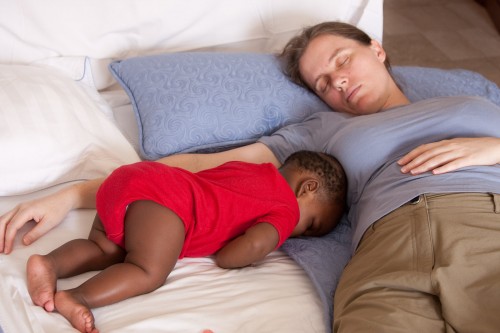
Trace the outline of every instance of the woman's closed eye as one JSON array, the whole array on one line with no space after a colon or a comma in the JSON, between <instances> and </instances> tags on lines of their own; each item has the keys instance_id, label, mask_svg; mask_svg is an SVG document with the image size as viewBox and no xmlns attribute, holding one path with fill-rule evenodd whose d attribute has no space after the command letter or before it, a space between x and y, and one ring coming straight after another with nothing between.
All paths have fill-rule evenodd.
<instances>
[{"instance_id":1,"label":"woman's closed eye","mask_svg":"<svg viewBox=\"0 0 500 333\"><path fill-rule=\"evenodd\" d=\"M341 55L337 57L336 61L336 65L337 67L341 67L349 63L350 57L346 55Z\"/></svg>"},{"instance_id":2,"label":"woman's closed eye","mask_svg":"<svg viewBox=\"0 0 500 333\"><path fill-rule=\"evenodd\" d=\"M324 92L328 91L328 80L321 80L321 82L319 82L318 87L318 91L322 93L326 93Z\"/></svg>"},{"instance_id":3,"label":"woman's closed eye","mask_svg":"<svg viewBox=\"0 0 500 333\"><path fill-rule=\"evenodd\" d=\"M326 78L324 78L320 80L319 79L316 90L319 92L323 94L327 92L330 86L330 80Z\"/></svg>"}]
</instances>

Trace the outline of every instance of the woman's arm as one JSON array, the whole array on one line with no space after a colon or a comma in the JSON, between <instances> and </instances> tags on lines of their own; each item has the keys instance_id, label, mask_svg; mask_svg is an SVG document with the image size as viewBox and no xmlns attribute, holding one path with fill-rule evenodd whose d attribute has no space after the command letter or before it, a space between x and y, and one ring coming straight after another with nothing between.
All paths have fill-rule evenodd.
<instances>
[{"instance_id":1,"label":"woman's arm","mask_svg":"<svg viewBox=\"0 0 500 333\"><path fill-rule=\"evenodd\" d=\"M440 174L456 170L467 166L492 165L500 163L500 138L490 137L483 137L479 138L458 138L422 145L414 149L400 159L398 162L403 173L410 173L415 175L430 171L434 174Z\"/></svg>"},{"instance_id":2,"label":"woman's arm","mask_svg":"<svg viewBox=\"0 0 500 333\"><path fill-rule=\"evenodd\" d=\"M104 179L96 179L69 186L59 191L41 198L19 204L11 210L0 216L0 253L8 254L12 251L12 247L15 236L20 228L28 222L32 221L36 222L35 227L25 234L22 240L24 245L29 245L60 223L70 210L77 208L94 208L96 192L103 180Z\"/></svg>"},{"instance_id":3,"label":"woman's arm","mask_svg":"<svg viewBox=\"0 0 500 333\"><path fill-rule=\"evenodd\" d=\"M53 194L37 199L19 204L11 210L0 216L0 253L11 253L15 236L20 228L28 222L35 221L37 225L23 236L23 244L28 245L34 242L47 232L59 224L72 209L83 208L95 208L96 193L104 178L86 181L67 187ZM267 146L260 143L250 144L250 145L214 154L179 154L163 158L157 161L170 165L183 168L194 172L217 166L229 161L236 160L258 163L269 162L279 166L278 160Z\"/></svg>"},{"instance_id":4,"label":"woman's arm","mask_svg":"<svg viewBox=\"0 0 500 333\"><path fill-rule=\"evenodd\" d=\"M255 143L248 145L217 153L205 154L183 154L173 155L159 159L158 162L160 162L172 166L176 166L190 171L195 172L215 167L224 163L231 161L241 161L255 163L271 163L278 167L280 166L280 163L270 149L265 145L261 143Z\"/></svg>"},{"instance_id":5,"label":"woman's arm","mask_svg":"<svg viewBox=\"0 0 500 333\"><path fill-rule=\"evenodd\" d=\"M279 241L279 234L275 227L268 223L259 223L248 229L243 235L242 235L232 240L216 253L215 257L217 265L223 268L238 268L247 266L266 257L271 252L275 249Z\"/></svg>"}]
</instances>

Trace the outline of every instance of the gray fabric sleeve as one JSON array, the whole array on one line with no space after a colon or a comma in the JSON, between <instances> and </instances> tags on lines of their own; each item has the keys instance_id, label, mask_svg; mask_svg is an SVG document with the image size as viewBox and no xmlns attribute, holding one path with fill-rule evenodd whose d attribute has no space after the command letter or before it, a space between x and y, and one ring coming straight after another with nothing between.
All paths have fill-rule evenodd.
<instances>
[{"instance_id":1,"label":"gray fabric sleeve","mask_svg":"<svg viewBox=\"0 0 500 333\"><path fill-rule=\"evenodd\" d=\"M322 119L321 114L324 112L319 112L307 118L303 122L289 125L282 128L270 135L261 137L258 141L266 145L274 154L282 164L288 156L297 151L301 150L322 151L323 146L317 143L321 142L318 138L318 131L322 126Z\"/></svg>"}]
</instances>

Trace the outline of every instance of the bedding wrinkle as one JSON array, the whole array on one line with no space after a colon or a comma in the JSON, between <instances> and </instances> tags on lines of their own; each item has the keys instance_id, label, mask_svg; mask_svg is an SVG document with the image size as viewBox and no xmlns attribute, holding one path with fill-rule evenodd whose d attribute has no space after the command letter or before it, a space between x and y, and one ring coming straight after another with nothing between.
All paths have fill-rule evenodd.
<instances>
[{"instance_id":1,"label":"bedding wrinkle","mask_svg":"<svg viewBox=\"0 0 500 333\"><path fill-rule=\"evenodd\" d=\"M0 73L0 97L1 104L8 107L2 109L2 118L10 119L3 123L4 129L2 136L9 133L9 139L0 142L3 152L10 157L11 163L1 165L1 178L0 195L18 195L36 191L48 187L76 180L100 177L122 164L137 161L139 157L135 151L112 122L102 113L98 105L77 82L48 67L9 65L2 65ZM33 169L33 160L37 161L37 169ZM30 144L38 141L38 145ZM8 81L2 81L3 76Z\"/></svg>"}]
</instances>

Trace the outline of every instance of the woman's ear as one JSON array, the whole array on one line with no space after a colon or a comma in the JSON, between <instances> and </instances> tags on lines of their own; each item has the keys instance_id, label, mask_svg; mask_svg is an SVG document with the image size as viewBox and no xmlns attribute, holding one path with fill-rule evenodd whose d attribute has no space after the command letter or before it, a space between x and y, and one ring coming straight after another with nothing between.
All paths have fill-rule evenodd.
<instances>
[{"instance_id":1,"label":"woman's ear","mask_svg":"<svg viewBox=\"0 0 500 333\"><path fill-rule=\"evenodd\" d=\"M313 194L318 190L320 185L318 180L314 178L305 178L301 183L299 189L298 196L296 197L299 197L303 195Z\"/></svg>"},{"instance_id":2,"label":"woman's ear","mask_svg":"<svg viewBox=\"0 0 500 333\"><path fill-rule=\"evenodd\" d=\"M387 56L385 51L379 42L373 39L372 38L370 48L372 49L379 60L380 62L384 63L386 59Z\"/></svg>"}]
</instances>

